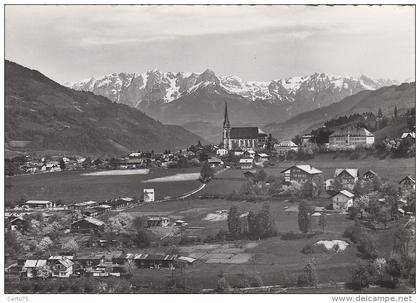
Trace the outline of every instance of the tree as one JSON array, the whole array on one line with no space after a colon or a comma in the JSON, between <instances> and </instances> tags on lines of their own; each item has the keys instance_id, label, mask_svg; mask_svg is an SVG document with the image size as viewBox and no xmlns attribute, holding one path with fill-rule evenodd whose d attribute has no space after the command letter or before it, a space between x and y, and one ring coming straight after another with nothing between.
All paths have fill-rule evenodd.
<instances>
[{"instance_id":1,"label":"tree","mask_svg":"<svg viewBox=\"0 0 420 303\"><path fill-rule=\"evenodd\" d=\"M356 288L361 289L367 287L372 283L374 282L374 270L370 264L366 264L359 262L358 262L356 266L352 269L352 283Z\"/></svg>"},{"instance_id":2,"label":"tree","mask_svg":"<svg viewBox=\"0 0 420 303\"><path fill-rule=\"evenodd\" d=\"M298 222L299 228L301 232L306 233L311 229L311 211L309 207L307 206L305 202L301 202L298 209Z\"/></svg>"},{"instance_id":3,"label":"tree","mask_svg":"<svg viewBox=\"0 0 420 303\"><path fill-rule=\"evenodd\" d=\"M49 250L53 243L51 239L49 237L45 237L41 239L41 240L36 247L37 252L42 253L46 252L47 250L50 255L51 255L50 250Z\"/></svg>"},{"instance_id":4,"label":"tree","mask_svg":"<svg viewBox=\"0 0 420 303\"><path fill-rule=\"evenodd\" d=\"M112 169L117 169L120 163L120 161L119 160L115 158L111 158L109 161L109 164Z\"/></svg>"},{"instance_id":5,"label":"tree","mask_svg":"<svg viewBox=\"0 0 420 303\"><path fill-rule=\"evenodd\" d=\"M381 108L379 108L378 111L377 116L378 118L382 118L383 116L383 114Z\"/></svg>"},{"instance_id":6,"label":"tree","mask_svg":"<svg viewBox=\"0 0 420 303\"><path fill-rule=\"evenodd\" d=\"M70 239L63 243L62 246L62 250L66 252L73 253L75 253L79 251L79 246L75 239Z\"/></svg>"},{"instance_id":7,"label":"tree","mask_svg":"<svg viewBox=\"0 0 420 303\"><path fill-rule=\"evenodd\" d=\"M256 214L251 210L250 210L247 217L248 225L248 232L251 239L255 239L259 238L258 232L258 228L256 224Z\"/></svg>"},{"instance_id":8,"label":"tree","mask_svg":"<svg viewBox=\"0 0 420 303\"><path fill-rule=\"evenodd\" d=\"M137 216L133 219L132 223L132 227L136 230L139 231L144 230L144 229L146 225L146 221L143 217L139 216Z\"/></svg>"},{"instance_id":9,"label":"tree","mask_svg":"<svg viewBox=\"0 0 420 303\"><path fill-rule=\"evenodd\" d=\"M326 216L324 212L323 213L322 211L321 216L319 216L319 222L318 222L320 227L321 227L324 233L325 229L325 228L327 224Z\"/></svg>"},{"instance_id":10,"label":"tree","mask_svg":"<svg viewBox=\"0 0 420 303\"><path fill-rule=\"evenodd\" d=\"M223 292L229 290L230 288L230 286L228 282L225 277L223 272L221 272L218 276L219 278L217 282L217 286L216 290L219 292Z\"/></svg>"},{"instance_id":11,"label":"tree","mask_svg":"<svg viewBox=\"0 0 420 303\"><path fill-rule=\"evenodd\" d=\"M263 183L267 178L267 174L264 169L261 169L257 171L253 178L254 182L257 183L261 183L259 182Z\"/></svg>"},{"instance_id":12,"label":"tree","mask_svg":"<svg viewBox=\"0 0 420 303\"><path fill-rule=\"evenodd\" d=\"M261 211L257 214L256 218L258 226L259 235L261 238L265 238L273 236L277 233L274 221L271 215L270 208L268 204L264 204Z\"/></svg>"},{"instance_id":13,"label":"tree","mask_svg":"<svg viewBox=\"0 0 420 303\"><path fill-rule=\"evenodd\" d=\"M394 117L396 120L398 116L398 112L397 105L395 105L394 110Z\"/></svg>"},{"instance_id":14,"label":"tree","mask_svg":"<svg viewBox=\"0 0 420 303\"><path fill-rule=\"evenodd\" d=\"M60 168L61 170L65 170L66 166L64 159L61 159L59 163Z\"/></svg>"},{"instance_id":15,"label":"tree","mask_svg":"<svg viewBox=\"0 0 420 303\"><path fill-rule=\"evenodd\" d=\"M227 221L229 233L230 232L234 238L240 235L241 234L240 215L238 210L236 206L232 206L229 211Z\"/></svg>"},{"instance_id":16,"label":"tree","mask_svg":"<svg viewBox=\"0 0 420 303\"><path fill-rule=\"evenodd\" d=\"M121 213L117 215L109 218L108 221L107 227L108 231L119 234L120 233L126 233L132 226L133 219L132 215L131 215L127 213Z\"/></svg>"},{"instance_id":17,"label":"tree","mask_svg":"<svg viewBox=\"0 0 420 303\"><path fill-rule=\"evenodd\" d=\"M399 280L402 275L403 267L400 261L396 259L391 259L387 261L387 262L385 270L391 277L394 283L394 284L398 284Z\"/></svg>"},{"instance_id":18,"label":"tree","mask_svg":"<svg viewBox=\"0 0 420 303\"><path fill-rule=\"evenodd\" d=\"M214 171L210 166L207 161L203 163L200 173L200 181L204 183L205 183L211 180L214 176Z\"/></svg>"},{"instance_id":19,"label":"tree","mask_svg":"<svg viewBox=\"0 0 420 303\"><path fill-rule=\"evenodd\" d=\"M307 285L313 286L317 286L318 280L317 274L315 266L316 265L312 262L308 262L305 266L303 270L304 274L304 276L306 279Z\"/></svg>"}]
</instances>

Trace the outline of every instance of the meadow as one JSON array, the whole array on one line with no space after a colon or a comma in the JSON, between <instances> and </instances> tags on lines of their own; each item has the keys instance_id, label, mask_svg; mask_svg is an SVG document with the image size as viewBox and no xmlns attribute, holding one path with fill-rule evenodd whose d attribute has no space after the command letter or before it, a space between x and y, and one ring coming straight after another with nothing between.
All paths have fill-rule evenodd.
<instances>
[{"instance_id":1,"label":"meadow","mask_svg":"<svg viewBox=\"0 0 420 303\"><path fill-rule=\"evenodd\" d=\"M27 199L33 199L57 201L60 200L65 204L90 200L103 201L120 197L143 197L143 188L155 188L155 199L161 199L168 196L178 196L199 187L201 183L195 180L191 180L174 182L157 182L143 183L143 181L150 179L174 175L181 173L195 173L199 169L151 169L149 174L121 175L94 175L82 176L81 174L87 172L71 171L17 176L5 178L5 201L14 201L22 198Z\"/></svg>"}]
</instances>

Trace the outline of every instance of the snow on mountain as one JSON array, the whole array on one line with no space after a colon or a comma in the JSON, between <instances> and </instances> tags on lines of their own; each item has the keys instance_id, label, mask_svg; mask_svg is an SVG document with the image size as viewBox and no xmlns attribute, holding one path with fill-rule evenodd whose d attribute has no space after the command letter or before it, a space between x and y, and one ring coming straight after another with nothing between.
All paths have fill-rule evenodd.
<instances>
[{"instance_id":1,"label":"snow on mountain","mask_svg":"<svg viewBox=\"0 0 420 303\"><path fill-rule=\"evenodd\" d=\"M201 74L181 72L176 73L170 72L163 73L155 69L144 73L115 73L101 77L87 79L76 83L66 84L71 88L84 91L90 91L96 94L105 96L115 102L146 110L151 106L157 107L161 104L168 104L188 94L195 94L204 89L213 89L218 94L225 94L243 97L250 102L265 102L269 104L286 104L299 103L298 109L292 110L286 105L286 110L292 113L301 111L311 102L314 107L321 107L339 101L346 96L354 94L362 90L374 90L386 85L399 84L395 81L385 80L374 80L364 75L357 78L353 77L336 75L329 75L322 73L317 73L307 76L297 76L269 81L245 81L235 75L223 76L216 75L213 71L208 69Z\"/></svg>"}]
</instances>

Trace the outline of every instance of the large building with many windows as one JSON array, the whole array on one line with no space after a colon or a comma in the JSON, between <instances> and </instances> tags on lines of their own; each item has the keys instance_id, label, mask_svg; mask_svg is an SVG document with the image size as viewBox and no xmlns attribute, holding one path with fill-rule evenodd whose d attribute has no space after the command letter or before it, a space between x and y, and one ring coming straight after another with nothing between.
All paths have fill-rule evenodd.
<instances>
[{"instance_id":1,"label":"large building with many windows","mask_svg":"<svg viewBox=\"0 0 420 303\"><path fill-rule=\"evenodd\" d=\"M222 137L223 147L227 150L239 149L244 150L261 150L265 148L266 144L267 136L262 130L257 127L230 127L230 124L228 114L227 104L225 104L225 110L223 128L223 133Z\"/></svg>"},{"instance_id":2,"label":"large building with many windows","mask_svg":"<svg viewBox=\"0 0 420 303\"><path fill-rule=\"evenodd\" d=\"M329 142L330 146L343 147L355 147L359 145L362 146L370 146L374 144L375 140L374 135L365 128L359 128L351 127L353 128L348 128L336 131L329 136Z\"/></svg>"}]
</instances>

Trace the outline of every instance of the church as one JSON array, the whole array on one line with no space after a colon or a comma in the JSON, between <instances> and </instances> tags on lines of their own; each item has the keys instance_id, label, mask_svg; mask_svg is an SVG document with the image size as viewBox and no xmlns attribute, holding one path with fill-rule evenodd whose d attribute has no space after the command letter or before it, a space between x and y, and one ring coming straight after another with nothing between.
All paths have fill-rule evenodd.
<instances>
[{"instance_id":1,"label":"church","mask_svg":"<svg viewBox=\"0 0 420 303\"><path fill-rule=\"evenodd\" d=\"M239 149L244 150L263 150L266 144L267 136L262 130L257 127L230 127L227 104L225 102L225 108L223 128L223 140L222 138L223 147L227 150L235 150Z\"/></svg>"}]
</instances>

